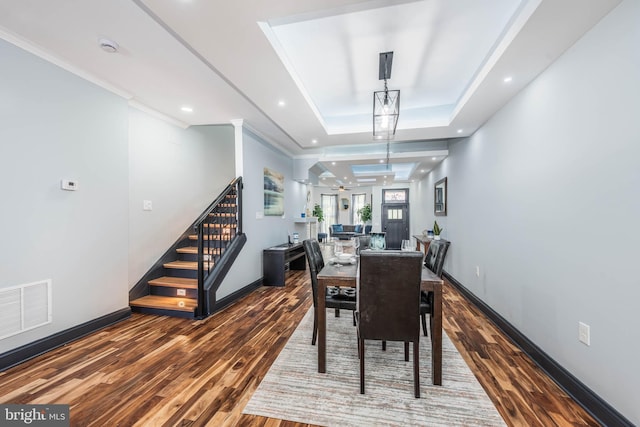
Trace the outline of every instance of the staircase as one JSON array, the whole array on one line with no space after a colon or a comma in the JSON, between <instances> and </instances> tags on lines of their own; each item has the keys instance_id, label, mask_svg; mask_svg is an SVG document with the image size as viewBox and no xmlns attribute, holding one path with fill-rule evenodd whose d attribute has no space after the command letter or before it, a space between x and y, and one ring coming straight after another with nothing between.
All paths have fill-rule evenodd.
<instances>
[{"instance_id":1,"label":"staircase","mask_svg":"<svg viewBox=\"0 0 640 427\"><path fill-rule=\"evenodd\" d=\"M189 318L203 318L212 313L215 308L215 293L247 238L242 232L241 199L242 179L237 177L220 195L143 277L130 292L130 304L132 311Z\"/></svg>"}]
</instances>

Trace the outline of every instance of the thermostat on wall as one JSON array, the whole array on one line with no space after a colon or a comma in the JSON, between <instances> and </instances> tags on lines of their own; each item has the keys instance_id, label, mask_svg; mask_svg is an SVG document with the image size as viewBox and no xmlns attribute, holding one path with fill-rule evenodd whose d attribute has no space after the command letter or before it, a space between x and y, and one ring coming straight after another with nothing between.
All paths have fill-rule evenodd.
<instances>
[{"instance_id":1,"label":"thermostat on wall","mask_svg":"<svg viewBox=\"0 0 640 427\"><path fill-rule=\"evenodd\" d=\"M61 180L61 188L64 190L73 191L77 190L79 185L78 181L72 180L68 180L65 179Z\"/></svg>"}]
</instances>

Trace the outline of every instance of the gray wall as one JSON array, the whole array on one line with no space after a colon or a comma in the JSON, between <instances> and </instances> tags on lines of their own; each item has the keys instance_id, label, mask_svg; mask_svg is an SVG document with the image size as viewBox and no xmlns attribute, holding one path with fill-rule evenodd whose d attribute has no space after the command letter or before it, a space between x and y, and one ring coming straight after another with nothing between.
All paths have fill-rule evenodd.
<instances>
[{"instance_id":1,"label":"gray wall","mask_svg":"<svg viewBox=\"0 0 640 427\"><path fill-rule=\"evenodd\" d=\"M295 231L294 217L299 216L306 203L306 185L293 181L293 160L288 156L276 150L251 132L244 130L243 135L243 209L243 226L248 239L246 244L217 293L218 299L228 295L257 280L262 277L262 249L287 242L287 235ZM255 214L264 212L264 166L283 174L285 178L285 217L266 216L262 219L257 219Z\"/></svg>"},{"instance_id":2,"label":"gray wall","mask_svg":"<svg viewBox=\"0 0 640 427\"><path fill-rule=\"evenodd\" d=\"M235 177L234 129L232 125L212 126L193 126L185 130L167 123L138 110L130 108L129 151L129 288L133 286L187 228ZM153 211L143 211L143 199L152 201Z\"/></svg>"},{"instance_id":3,"label":"gray wall","mask_svg":"<svg viewBox=\"0 0 640 427\"><path fill-rule=\"evenodd\" d=\"M0 248L0 289L48 278L52 279L53 323L0 341L0 353L118 310L127 307L128 205L127 195L128 177L127 143L128 109L126 101L16 47L0 40L0 177L3 183L0 228L3 243ZM71 192L59 189L62 178L79 180L79 191Z\"/></svg>"},{"instance_id":4,"label":"gray wall","mask_svg":"<svg viewBox=\"0 0 640 427\"><path fill-rule=\"evenodd\" d=\"M640 50L640 1L624 1L470 138L451 145L449 158L423 183L430 199L429 212L433 212L433 182L448 175L449 199L448 216L438 220L445 228L444 237L453 241L444 269L498 312L543 350L633 422L640 425L638 400L640 337L637 316L640 293L640 280L634 265L638 262L640 234L640 142ZM578 342L578 321L591 326L591 346ZM480 278L475 275L475 266L480 267Z\"/></svg>"}]
</instances>

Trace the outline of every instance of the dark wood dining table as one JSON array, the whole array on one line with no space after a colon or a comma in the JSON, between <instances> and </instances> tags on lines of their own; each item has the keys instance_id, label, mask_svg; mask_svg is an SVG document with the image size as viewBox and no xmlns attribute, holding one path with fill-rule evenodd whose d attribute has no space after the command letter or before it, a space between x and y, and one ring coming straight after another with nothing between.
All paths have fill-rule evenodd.
<instances>
[{"instance_id":1,"label":"dark wood dining table","mask_svg":"<svg viewBox=\"0 0 640 427\"><path fill-rule=\"evenodd\" d=\"M431 317L432 325L430 336L432 348L432 379L434 385L442 385L442 292L443 280L427 268L423 266L421 284L421 289L425 291L432 291L434 295ZM357 264L337 266L328 262L317 275L318 283L318 295L325 295L327 286L356 287L359 269ZM326 374L326 310L324 297L319 297L318 302L318 334L317 338L318 356L318 372ZM417 317L416 322L420 322Z\"/></svg>"}]
</instances>

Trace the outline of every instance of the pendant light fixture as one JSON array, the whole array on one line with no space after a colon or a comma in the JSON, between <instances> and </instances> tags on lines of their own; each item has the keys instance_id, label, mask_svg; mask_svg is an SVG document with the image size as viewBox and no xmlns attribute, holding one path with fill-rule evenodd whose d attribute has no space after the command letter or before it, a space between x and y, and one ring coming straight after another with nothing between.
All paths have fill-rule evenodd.
<instances>
[{"instance_id":1,"label":"pendant light fixture","mask_svg":"<svg viewBox=\"0 0 640 427\"><path fill-rule=\"evenodd\" d=\"M384 91L375 91L373 95L373 139L384 140L394 139L399 113L400 90L388 90L387 84L387 80L390 79L393 56L393 52L380 53L379 62L379 80L384 80Z\"/></svg>"}]
</instances>

